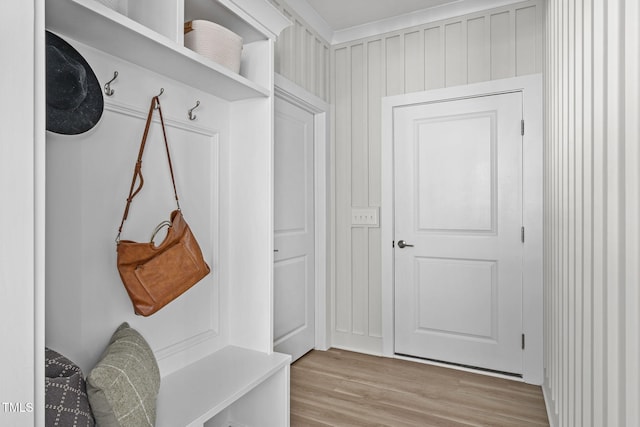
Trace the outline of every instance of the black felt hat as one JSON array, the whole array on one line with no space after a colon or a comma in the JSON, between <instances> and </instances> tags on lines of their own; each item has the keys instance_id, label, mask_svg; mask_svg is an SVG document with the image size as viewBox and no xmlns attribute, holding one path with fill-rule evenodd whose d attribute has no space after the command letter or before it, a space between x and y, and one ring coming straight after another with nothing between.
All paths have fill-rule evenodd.
<instances>
[{"instance_id":1,"label":"black felt hat","mask_svg":"<svg viewBox=\"0 0 640 427\"><path fill-rule=\"evenodd\" d=\"M97 124L103 112L104 103L100 85L92 69L83 57L68 43L53 33L46 31L46 126L47 130L61 134L74 135L88 131Z\"/></svg>"}]
</instances>

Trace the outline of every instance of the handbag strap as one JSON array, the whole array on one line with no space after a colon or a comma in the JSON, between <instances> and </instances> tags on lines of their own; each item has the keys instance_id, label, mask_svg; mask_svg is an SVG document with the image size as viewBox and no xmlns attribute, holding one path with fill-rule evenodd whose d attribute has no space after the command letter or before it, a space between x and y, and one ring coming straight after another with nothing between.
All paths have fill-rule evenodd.
<instances>
[{"instance_id":1,"label":"handbag strap","mask_svg":"<svg viewBox=\"0 0 640 427\"><path fill-rule=\"evenodd\" d=\"M171 178L173 186L177 209L180 210L180 206L175 181L166 132L163 116L160 103L158 96L154 96L151 102L143 136L141 142L137 160L135 166L129 194L121 223L118 229L118 234L115 241L119 243L123 226L128 216L131 203L134 197L139 193L143 186L144 180L141 169L142 165L142 159L153 115L154 110L158 109L168 161ZM138 182L138 186L136 188L136 182Z\"/></svg>"}]
</instances>

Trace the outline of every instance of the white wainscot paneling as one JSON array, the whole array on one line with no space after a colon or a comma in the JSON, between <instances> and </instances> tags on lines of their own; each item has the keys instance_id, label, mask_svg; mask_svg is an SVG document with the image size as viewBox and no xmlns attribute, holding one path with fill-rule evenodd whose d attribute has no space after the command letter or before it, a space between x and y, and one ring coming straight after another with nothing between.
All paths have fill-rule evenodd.
<instances>
[{"instance_id":1,"label":"white wainscot paneling","mask_svg":"<svg viewBox=\"0 0 640 427\"><path fill-rule=\"evenodd\" d=\"M444 26L445 30L445 74L446 86L455 86L467 83L467 64L466 25L465 21L448 23Z\"/></svg>"},{"instance_id":2,"label":"white wainscot paneling","mask_svg":"<svg viewBox=\"0 0 640 427\"><path fill-rule=\"evenodd\" d=\"M640 243L639 220L640 193L639 186L640 154L638 150L640 89L638 85L640 40L639 26L640 10L638 2L621 0L576 2L549 0L546 8L545 91L546 112L545 133L545 258L545 375L543 388L551 426L640 426L639 398L640 394L640 333L640 299L638 295ZM521 8L517 19L528 19L532 12ZM533 42L526 36L519 37L520 44L529 45ZM518 68L530 66L525 58L517 60Z\"/></svg>"},{"instance_id":3,"label":"white wainscot paneling","mask_svg":"<svg viewBox=\"0 0 640 427\"><path fill-rule=\"evenodd\" d=\"M202 124L220 125L228 115L225 104L192 88L176 84L95 51L79 46L100 77L117 67L120 74L113 86L116 92L112 98L107 97L103 117L95 128L84 134L70 137L51 133L47 134L47 248L46 344L75 360L88 375L116 327L125 320L141 332L152 346L164 375L199 357L225 345L226 308L220 301L224 292L220 287L221 263L219 249L219 192L220 180L219 161L220 131ZM201 247L212 272L183 295L150 317L137 317L116 269L116 246L115 239L127 196L152 93L145 93L145 86L164 87L166 92L161 98L181 208ZM176 208L158 115L156 111L143 158L144 188L133 201L122 235L123 240L148 241L155 226L168 218L171 211ZM202 102L195 121L187 120L187 109L193 106L196 97Z\"/></svg>"},{"instance_id":4,"label":"white wainscot paneling","mask_svg":"<svg viewBox=\"0 0 640 427\"><path fill-rule=\"evenodd\" d=\"M381 240L379 228L353 229L350 220L351 208L381 207L381 165L384 159L381 153L380 105L381 97L538 73L542 72L542 19L544 4L543 0L531 0L434 22L427 22L408 28L337 44L331 48L333 77L331 95L335 108L333 117L335 165L335 275L333 298L333 345L373 353L381 353L381 291L382 279L380 270L382 247L391 243Z\"/></svg>"},{"instance_id":5,"label":"white wainscot paneling","mask_svg":"<svg viewBox=\"0 0 640 427\"><path fill-rule=\"evenodd\" d=\"M321 35L289 6L283 1L270 0L275 7L294 24L283 30L276 43L276 52L275 71L323 100L327 101L329 97L329 53L330 45Z\"/></svg>"}]
</instances>

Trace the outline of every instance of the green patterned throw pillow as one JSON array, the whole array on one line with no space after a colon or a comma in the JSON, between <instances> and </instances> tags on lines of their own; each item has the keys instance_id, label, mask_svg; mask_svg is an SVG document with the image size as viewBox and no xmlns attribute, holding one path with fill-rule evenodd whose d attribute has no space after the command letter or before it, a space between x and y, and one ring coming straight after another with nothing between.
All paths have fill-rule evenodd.
<instances>
[{"instance_id":1,"label":"green patterned throw pillow","mask_svg":"<svg viewBox=\"0 0 640 427\"><path fill-rule=\"evenodd\" d=\"M107 348L98 363L93 369L87 378L87 389L89 400L97 425L101 427L131 427L154 426L156 417L156 400L160 385L160 376L158 366L153 353L145 339L134 329L130 328L127 323L123 323L114 333Z\"/></svg>"}]
</instances>

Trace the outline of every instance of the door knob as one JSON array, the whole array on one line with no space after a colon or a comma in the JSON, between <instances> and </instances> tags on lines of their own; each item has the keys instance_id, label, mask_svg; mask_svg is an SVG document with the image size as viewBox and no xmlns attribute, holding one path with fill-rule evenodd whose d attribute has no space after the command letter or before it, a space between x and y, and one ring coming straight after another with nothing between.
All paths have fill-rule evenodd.
<instances>
[{"instance_id":1,"label":"door knob","mask_svg":"<svg viewBox=\"0 0 640 427\"><path fill-rule=\"evenodd\" d=\"M399 240L397 244L399 248L412 247L414 247L415 246L411 244L407 244L404 240Z\"/></svg>"}]
</instances>

